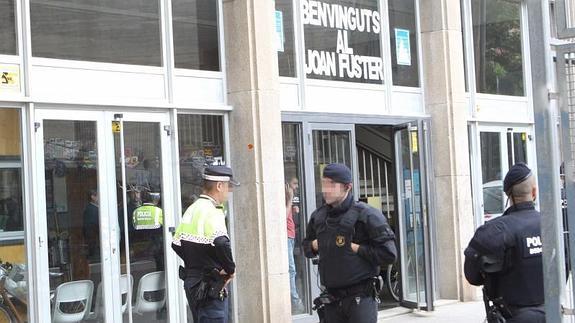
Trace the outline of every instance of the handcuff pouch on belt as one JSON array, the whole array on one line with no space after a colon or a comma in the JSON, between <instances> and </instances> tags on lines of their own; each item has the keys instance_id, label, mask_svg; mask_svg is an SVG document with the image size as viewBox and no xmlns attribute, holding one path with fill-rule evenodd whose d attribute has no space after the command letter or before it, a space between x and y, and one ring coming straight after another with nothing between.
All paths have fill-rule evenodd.
<instances>
[{"instance_id":1,"label":"handcuff pouch on belt","mask_svg":"<svg viewBox=\"0 0 575 323\"><path fill-rule=\"evenodd\" d=\"M327 290L324 290L318 297L314 299L312 309L317 311L320 321L324 316L325 306L334 303L339 302L345 298L361 296L366 297L372 297L379 301L379 293L381 290L381 284L378 278L373 278L347 288Z\"/></svg>"},{"instance_id":2,"label":"handcuff pouch on belt","mask_svg":"<svg viewBox=\"0 0 575 323\"><path fill-rule=\"evenodd\" d=\"M214 269L204 270L202 278L196 289L195 294L195 299L196 305L211 299L217 299L222 301L228 296L225 287L226 281L224 277L220 275L219 270L212 268Z\"/></svg>"}]
</instances>

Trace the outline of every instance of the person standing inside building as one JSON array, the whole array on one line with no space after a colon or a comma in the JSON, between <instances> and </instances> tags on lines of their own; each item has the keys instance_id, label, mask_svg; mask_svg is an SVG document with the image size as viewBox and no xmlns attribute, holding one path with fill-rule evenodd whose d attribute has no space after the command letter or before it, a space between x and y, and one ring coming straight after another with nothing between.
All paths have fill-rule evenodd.
<instances>
[{"instance_id":1,"label":"person standing inside building","mask_svg":"<svg viewBox=\"0 0 575 323\"><path fill-rule=\"evenodd\" d=\"M504 322L501 317L505 318L506 322L536 323L545 322L541 231L541 214L535 209L534 202L537 197L537 190L536 181L530 169L523 163L519 163L511 167L504 180L503 187L505 193L511 206L504 212L502 216L492 220L479 227L464 252L465 258L464 268L465 276L470 284L478 286L483 285L484 299L486 306L488 322Z\"/></svg>"},{"instance_id":2,"label":"person standing inside building","mask_svg":"<svg viewBox=\"0 0 575 323\"><path fill-rule=\"evenodd\" d=\"M151 192L146 188L141 194L141 199L143 204L135 209L132 214L132 221L134 226L134 230L138 233L133 236L148 244L147 252L151 252L156 264L156 270L164 270L163 243L163 233L162 229L163 223L163 211L158 205L160 198L160 194Z\"/></svg>"},{"instance_id":3,"label":"person standing inside building","mask_svg":"<svg viewBox=\"0 0 575 323\"><path fill-rule=\"evenodd\" d=\"M232 254L231 245L226 226L223 205L227 200L233 185L240 185L233 180L232 168L224 166L209 166L204 170L202 187L203 191L199 198L186 211L175 233L172 248L184 262L186 268L180 268L180 278L184 280L184 287L193 318L195 323L220 322L228 322L228 300L225 286L235 275L235 264Z\"/></svg>"},{"instance_id":4,"label":"person standing inside building","mask_svg":"<svg viewBox=\"0 0 575 323\"><path fill-rule=\"evenodd\" d=\"M293 204L295 188L297 187L293 183L297 183L297 178L293 178L286 186L286 193L285 197L286 201L286 215L287 231L288 253L288 258L290 281L290 288L292 312L295 313L300 313L304 311L304 307L297 291L296 282L296 269L294 255L294 247L296 235L296 228L294 220L294 214L297 210L299 213L299 208Z\"/></svg>"},{"instance_id":5,"label":"person standing inside building","mask_svg":"<svg viewBox=\"0 0 575 323\"><path fill-rule=\"evenodd\" d=\"M319 256L319 270L321 283L325 287L329 302L323 302L325 321L331 323L375 323L377 319L377 302L378 292L375 281L381 267L394 262L397 254L394 235L381 211L361 202L354 201L352 191L352 175L350 169L342 164L329 164L324 168L321 184L325 204L313 212L307 226L306 236L302 243L306 257L311 258Z\"/></svg>"},{"instance_id":6,"label":"person standing inside building","mask_svg":"<svg viewBox=\"0 0 575 323\"><path fill-rule=\"evenodd\" d=\"M87 258L92 262L98 262L100 259L100 235L99 216L98 195L98 191L95 189L91 189L87 192L88 203L83 212L83 234L88 250Z\"/></svg>"}]
</instances>

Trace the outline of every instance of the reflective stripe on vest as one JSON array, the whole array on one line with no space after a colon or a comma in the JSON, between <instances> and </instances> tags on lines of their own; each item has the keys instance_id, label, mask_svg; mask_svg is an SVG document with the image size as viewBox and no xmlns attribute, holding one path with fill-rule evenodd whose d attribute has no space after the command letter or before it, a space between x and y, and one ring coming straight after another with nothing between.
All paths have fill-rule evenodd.
<instances>
[{"instance_id":1,"label":"reflective stripe on vest","mask_svg":"<svg viewBox=\"0 0 575 323\"><path fill-rule=\"evenodd\" d=\"M162 209L156 206L149 204L144 204L136 209L133 213L133 222L135 230L158 229L163 225L163 213Z\"/></svg>"},{"instance_id":2,"label":"reflective stripe on vest","mask_svg":"<svg viewBox=\"0 0 575 323\"><path fill-rule=\"evenodd\" d=\"M200 198L189 207L184 214L179 225L176 230L173 243L179 246L181 240L189 241L196 243L213 245L214 240L218 237L223 236L228 237L227 229L225 223L225 215L222 209L217 209L211 200L203 198Z\"/></svg>"}]
</instances>

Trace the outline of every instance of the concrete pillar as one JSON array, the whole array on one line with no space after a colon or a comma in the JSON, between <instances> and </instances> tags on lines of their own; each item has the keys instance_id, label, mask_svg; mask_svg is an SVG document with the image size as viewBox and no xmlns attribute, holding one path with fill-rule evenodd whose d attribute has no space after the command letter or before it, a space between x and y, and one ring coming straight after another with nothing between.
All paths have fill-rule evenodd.
<instances>
[{"instance_id":1,"label":"concrete pillar","mask_svg":"<svg viewBox=\"0 0 575 323\"><path fill-rule=\"evenodd\" d=\"M442 156L434 159L434 168L431 173L435 178L435 195L437 203L436 217L437 239L437 262L442 265L437 273L440 298L467 300L475 298L475 289L466 282L463 273L463 251L472 235L474 228L471 188L468 132L467 128L468 108L465 97L465 82L460 0L420 0L421 39L423 51L424 78L426 110L432 117L432 148L435 156Z\"/></svg>"},{"instance_id":2,"label":"concrete pillar","mask_svg":"<svg viewBox=\"0 0 575 323\"><path fill-rule=\"evenodd\" d=\"M279 83L275 43L274 1L244 0L224 0L223 6L226 56L227 62L228 102L233 108L230 117L231 156L235 172L243 185L233 192L235 257L237 265L237 307L239 314L239 322L290 322L291 318L287 253L287 241L283 171L281 117L279 102Z\"/></svg>"}]
</instances>

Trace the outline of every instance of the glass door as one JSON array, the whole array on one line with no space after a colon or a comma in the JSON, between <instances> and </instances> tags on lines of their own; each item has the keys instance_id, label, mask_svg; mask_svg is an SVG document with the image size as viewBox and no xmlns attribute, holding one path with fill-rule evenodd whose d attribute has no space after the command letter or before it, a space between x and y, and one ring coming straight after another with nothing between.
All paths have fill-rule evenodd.
<instances>
[{"instance_id":1,"label":"glass door","mask_svg":"<svg viewBox=\"0 0 575 323\"><path fill-rule=\"evenodd\" d=\"M39 302L40 313L53 321L140 322L164 322L168 320L165 265L173 260L165 258L167 225L173 226L173 219L163 215L171 213L171 194L166 188L172 187L167 165L171 164L167 150L170 144L164 129L168 130L168 114L134 114L124 120L123 115L97 111L38 110L36 116L36 134L37 150L36 173L43 186L39 190L41 204L36 222L41 258L39 262L39 296L51 302ZM129 201L139 201L134 210L128 209ZM141 206L140 212L135 211Z\"/></svg>"},{"instance_id":2,"label":"glass door","mask_svg":"<svg viewBox=\"0 0 575 323\"><path fill-rule=\"evenodd\" d=\"M357 191L355 188L358 181L356 167L355 135L353 125L318 123L304 124L304 134L305 132L304 145L306 150L305 157L305 172L310 175L306 177L306 187L305 194L309 206L305 220L309 222L309 217L313 211L324 203L322 194L321 181L323 170L329 163L341 163L346 165L351 169L354 180L353 198L357 199ZM318 270L311 265L312 269L312 273L317 273L310 277L310 286L320 286ZM319 288L312 290L312 294L310 299L314 299L320 292Z\"/></svg>"},{"instance_id":3,"label":"glass door","mask_svg":"<svg viewBox=\"0 0 575 323\"><path fill-rule=\"evenodd\" d=\"M105 166L105 149L103 114L97 112L37 111L36 130L36 175L40 178L39 197L40 205L36 219L39 230L40 261L39 294L42 300L39 304L41 316L51 317L51 321L64 321L68 320L85 321L93 317L107 317L105 311L113 302L107 302L99 308L93 305L97 289L101 290L101 298L112 299L111 288L102 289L102 284L111 285L109 267L110 251L106 242L113 238L108 215L110 209L109 188L107 181L108 171Z\"/></svg>"},{"instance_id":4,"label":"glass door","mask_svg":"<svg viewBox=\"0 0 575 323\"><path fill-rule=\"evenodd\" d=\"M172 198L166 188L172 187L171 178L166 165L171 165L170 156L168 151L170 130L167 114L153 114L132 113L128 114L108 114L108 121L112 127L115 182L115 190L117 198L117 224L120 232L119 239L115 241L119 249L119 263L115 266L118 271L118 284L122 302L121 311L124 322L168 322L166 271L166 255L171 253L169 247L171 241L166 225L166 215L172 213L168 211Z\"/></svg>"},{"instance_id":5,"label":"glass door","mask_svg":"<svg viewBox=\"0 0 575 323\"><path fill-rule=\"evenodd\" d=\"M399 229L401 275L401 305L410 308L421 308L431 310L433 305L431 282L431 262L429 242L429 233L427 207L427 183L425 177L425 148L423 140L422 126L418 127L418 123L414 122L397 128L395 132L396 170L398 193Z\"/></svg>"},{"instance_id":6,"label":"glass door","mask_svg":"<svg viewBox=\"0 0 575 323\"><path fill-rule=\"evenodd\" d=\"M481 177L474 180L478 187L481 191L476 194L479 205L478 213L480 216L475 220L478 226L488 221L501 215L508 206L507 198L503 190L503 179L510 167L517 163L522 162L528 164L530 168L536 169L535 158L531 158L533 146L532 140L531 130L524 127L480 126L478 133L478 152L479 159L473 162L478 164L476 174Z\"/></svg>"}]
</instances>

